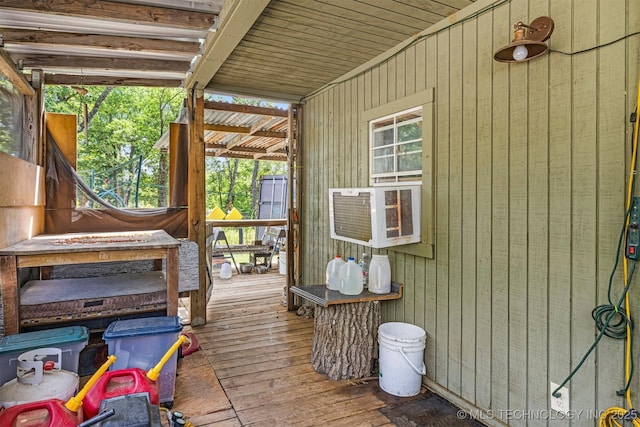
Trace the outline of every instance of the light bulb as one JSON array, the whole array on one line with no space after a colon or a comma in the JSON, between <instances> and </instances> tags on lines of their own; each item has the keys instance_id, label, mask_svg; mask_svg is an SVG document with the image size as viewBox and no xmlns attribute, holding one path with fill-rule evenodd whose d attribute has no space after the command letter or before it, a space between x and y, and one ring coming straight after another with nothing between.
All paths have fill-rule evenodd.
<instances>
[{"instance_id":1,"label":"light bulb","mask_svg":"<svg viewBox=\"0 0 640 427\"><path fill-rule=\"evenodd\" d=\"M519 61L521 61L527 58L528 54L528 50L525 45L520 45L515 48L513 52L513 56L514 60Z\"/></svg>"}]
</instances>

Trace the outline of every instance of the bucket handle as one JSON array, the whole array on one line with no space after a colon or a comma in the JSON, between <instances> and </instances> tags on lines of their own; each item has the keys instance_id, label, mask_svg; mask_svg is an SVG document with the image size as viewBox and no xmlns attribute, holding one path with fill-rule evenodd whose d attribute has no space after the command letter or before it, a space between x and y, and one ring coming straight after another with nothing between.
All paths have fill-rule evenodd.
<instances>
[{"instance_id":1,"label":"bucket handle","mask_svg":"<svg viewBox=\"0 0 640 427\"><path fill-rule=\"evenodd\" d=\"M409 365L411 366L414 371L421 375L426 375L426 367L423 361L421 369L418 369L411 361L405 353L403 348L402 347L398 347L398 349L401 354Z\"/></svg>"}]
</instances>

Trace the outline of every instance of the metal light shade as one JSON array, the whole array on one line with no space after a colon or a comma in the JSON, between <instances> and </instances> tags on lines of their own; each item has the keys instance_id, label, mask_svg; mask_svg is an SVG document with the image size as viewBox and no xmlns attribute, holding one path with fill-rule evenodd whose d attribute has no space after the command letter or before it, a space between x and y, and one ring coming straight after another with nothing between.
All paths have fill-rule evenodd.
<instances>
[{"instance_id":1,"label":"metal light shade","mask_svg":"<svg viewBox=\"0 0 640 427\"><path fill-rule=\"evenodd\" d=\"M497 50L494 55L495 60L501 62L524 62L537 57L543 54L548 50L548 46L544 43L550 36L554 28L554 24L552 19L548 17L540 17L532 21L530 25L526 25L521 22L514 24L514 38L511 43Z\"/></svg>"}]
</instances>

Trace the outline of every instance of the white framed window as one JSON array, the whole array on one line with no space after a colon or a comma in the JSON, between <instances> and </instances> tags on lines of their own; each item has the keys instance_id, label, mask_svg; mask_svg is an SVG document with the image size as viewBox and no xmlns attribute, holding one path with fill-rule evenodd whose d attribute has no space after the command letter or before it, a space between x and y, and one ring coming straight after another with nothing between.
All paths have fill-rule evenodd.
<instances>
[{"instance_id":1,"label":"white framed window","mask_svg":"<svg viewBox=\"0 0 640 427\"><path fill-rule=\"evenodd\" d=\"M435 88L429 88L425 90L365 110L361 116L361 136L369 141L369 184L375 187L400 185L419 184L421 189L421 208L420 212L421 222L421 242L394 247L394 250L433 259L435 243L435 179L434 175L435 133Z\"/></svg>"},{"instance_id":2,"label":"white framed window","mask_svg":"<svg viewBox=\"0 0 640 427\"><path fill-rule=\"evenodd\" d=\"M419 106L370 121L370 176L373 181L384 180L398 180L405 177L420 177L422 173L422 125L423 107Z\"/></svg>"}]
</instances>

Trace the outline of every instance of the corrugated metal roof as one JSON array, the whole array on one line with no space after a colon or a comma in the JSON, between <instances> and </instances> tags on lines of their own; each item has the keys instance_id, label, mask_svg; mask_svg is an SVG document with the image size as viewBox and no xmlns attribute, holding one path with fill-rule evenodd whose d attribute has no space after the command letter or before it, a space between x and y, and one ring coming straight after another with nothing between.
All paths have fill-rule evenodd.
<instances>
[{"instance_id":1,"label":"corrugated metal roof","mask_svg":"<svg viewBox=\"0 0 640 427\"><path fill-rule=\"evenodd\" d=\"M48 77L44 81L83 84L119 83L109 77L119 77L121 84L165 85L180 86L194 59L200 52L202 41L210 31L214 31L217 17L225 0L144 0L96 1L76 0L72 1L52 0L45 2L27 2L19 0L3 0L0 4L0 28L6 52L28 73L33 69L42 69ZM90 77L105 77L100 79Z\"/></svg>"},{"instance_id":2,"label":"corrugated metal roof","mask_svg":"<svg viewBox=\"0 0 640 427\"><path fill-rule=\"evenodd\" d=\"M275 108L264 108L264 111L260 111L261 107L249 107L252 112L229 111L228 108L232 108L239 104L225 103L205 103L205 107L209 104L210 108L206 108L204 114L206 155L210 156L275 161L287 161L286 147L287 143L288 117L288 111ZM168 147L169 141L168 133L165 133L153 147L160 149ZM273 112L278 115L269 114Z\"/></svg>"}]
</instances>

